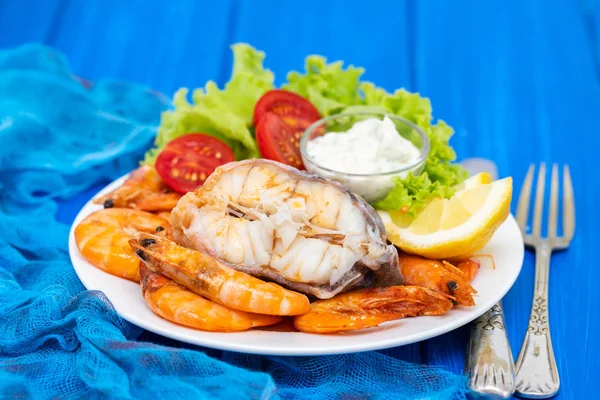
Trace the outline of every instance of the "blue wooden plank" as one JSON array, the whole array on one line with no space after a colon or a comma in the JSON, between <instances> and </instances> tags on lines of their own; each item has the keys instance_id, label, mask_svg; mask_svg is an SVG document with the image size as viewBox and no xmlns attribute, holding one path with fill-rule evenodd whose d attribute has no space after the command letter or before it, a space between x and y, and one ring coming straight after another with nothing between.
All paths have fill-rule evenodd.
<instances>
[{"instance_id":1,"label":"blue wooden plank","mask_svg":"<svg viewBox=\"0 0 600 400\"><path fill-rule=\"evenodd\" d=\"M0 47L13 47L24 43L33 41L38 42L45 42L56 28L64 1L60 0L45 0L43 3L19 0L2 0L0 3Z\"/></svg>"},{"instance_id":2,"label":"blue wooden plank","mask_svg":"<svg viewBox=\"0 0 600 400\"><path fill-rule=\"evenodd\" d=\"M228 26L229 14L232 2L198 2L191 0L184 0L176 2L149 2L138 0L123 2L116 0L98 0L57 2L59 13L52 18L44 13L50 10L50 3L27 0L9 0L7 4L12 7L0 7L0 17L10 21L8 28L17 33L9 35L1 34L0 44L7 46L32 41L42 42L55 46L67 55L75 72L91 80L109 77L143 83L170 94L181 86L197 87L203 85L208 79L219 79L224 52L229 52ZM27 32L30 26L37 27L26 35L20 32ZM48 33L53 22L52 32ZM39 10L32 13L28 10Z\"/></svg>"},{"instance_id":3,"label":"blue wooden plank","mask_svg":"<svg viewBox=\"0 0 600 400\"><path fill-rule=\"evenodd\" d=\"M354 4L341 0L330 1L325 5L320 0L307 0L301 4L294 2L263 2L262 7L253 1L238 1L236 24L233 37L233 41L245 41L267 52L267 66L274 71L278 83L282 83L288 71L303 69L305 56L311 54L319 54L327 56L330 61L344 60L349 64L365 67L366 71L364 78L390 90L402 87L409 87L411 74L410 47L407 38L408 29L404 2L380 1L377 5L364 3Z\"/></svg>"},{"instance_id":4,"label":"blue wooden plank","mask_svg":"<svg viewBox=\"0 0 600 400\"><path fill-rule=\"evenodd\" d=\"M600 0L581 0L578 2L580 9L583 26L586 32L587 41L593 56L597 78L600 80Z\"/></svg>"},{"instance_id":5,"label":"blue wooden plank","mask_svg":"<svg viewBox=\"0 0 600 400\"><path fill-rule=\"evenodd\" d=\"M469 334L469 325L458 328L458 329L433 339L428 340L422 343L422 359L425 364L445 367L454 372L460 374L464 369L466 345Z\"/></svg>"},{"instance_id":6,"label":"blue wooden plank","mask_svg":"<svg viewBox=\"0 0 600 400\"><path fill-rule=\"evenodd\" d=\"M599 194L597 185L586 184L594 167L599 140L590 117L600 109L600 93L593 56L579 10L567 1L553 2L552 8L542 1L516 3L463 2L459 3L419 2L416 11L416 87L422 93L432 98L435 115L448 120L458 131L453 143L461 157L480 156L492 158L498 163L500 175L514 175L516 195L528 164L541 161L569 163L573 175L579 220L577 234L570 250L554 256L550 285L550 317L556 356L562 378L561 398L585 398L593 384L591 376L582 372L598 370L598 359L591 356L600 350L590 333L598 329L600 322L591 307L594 294L590 283L600 279L600 270L590 267L592 254L583 250L592 246L598 235L587 219L593 214L592 199ZM517 355L526 330L533 289L533 256L527 254L522 274L505 299L507 323L513 351ZM453 354L449 347L464 347L464 339L454 333L429 341L427 360L443 360L457 370L462 366L462 354Z\"/></svg>"}]
</instances>

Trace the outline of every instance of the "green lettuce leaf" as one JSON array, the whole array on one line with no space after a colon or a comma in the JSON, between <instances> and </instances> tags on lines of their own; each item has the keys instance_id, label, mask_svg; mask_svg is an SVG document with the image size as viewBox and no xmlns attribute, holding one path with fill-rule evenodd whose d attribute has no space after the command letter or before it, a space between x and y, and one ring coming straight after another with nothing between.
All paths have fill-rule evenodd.
<instances>
[{"instance_id":1,"label":"green lettuce leaf","mask_svg":"<svg viewBox=\"0 0 600 400\"><path fill-rule=\"evenodd\" d=\"M167 143L176 138L189 133L204 133L214 136L228 144L232 149L238 160L259 156L258 148L251 132L253 108L258 99L267 91L273 89L274 75L270 70L264 69L263 64L265 54L246 44L236 44L232 46L234 61L231 79L222 90L218 88L215 82L209 81L204 88L194 90L191 103L187 100L188 89L182 88L175 93L173 101L174 109L162 113L161 122L155 142L155 148L151 149L146 155L144 163L153 164L157 156Z\"/></svg>"},{"instance_id":2,"label":"green lettuce leaf","mask_svg":"<svg viewBox=\"0 0 600 400\"><path fill-rule=\"evenodd\" d=\"M362 104L362 98L360 92L360 76L364 73L364 69L350 66L346 69L342 68L344 63L340 61L327 64L325 57L313 55L307 57L305 63L305 74L293 71L287 74L287 81L282 88L299 94L307 99L315 106L322 116L328 116L344 109L349 105Z\"/></svg>"},{"instance_id":3,"label":"green lettuce leaf","mask_svg":"<svg viewBox=\"0 0 600 400\"><path fill-rule=\"evenodd\" d=\"M392 178L395 186L387 196L374 204L374 208L391 211L401 210L410 216L414 216L428 204L433 198L449 198L455 193L454 187L469 177L467 171L461 166L451 162L456 159L455 151L447 144L454 131L446 123L440 120L436 125L427 127L425 131L429 137L431 146L429 155L422 173L416 177L410 174L404 179L398 178Z\"/></svg>"},{"instance_id":4,"label":"green lettuce leaf","mask_svg":"<svg viewBox=\"0 0 600 400\"><path fill-rule=\"evenodd\" d=\"M376 208L386 210L401 210L411 216L416 215L417 211L421 209L431 201L434 197L449 197L453 192L450 186L443 185L440 181L431 180L427 172L424 172L418 176L414 176L410 174L404 179L397 177L391 178L395 185L391 192L383 199L374 204Z\"/></svg>"}]
</instances>

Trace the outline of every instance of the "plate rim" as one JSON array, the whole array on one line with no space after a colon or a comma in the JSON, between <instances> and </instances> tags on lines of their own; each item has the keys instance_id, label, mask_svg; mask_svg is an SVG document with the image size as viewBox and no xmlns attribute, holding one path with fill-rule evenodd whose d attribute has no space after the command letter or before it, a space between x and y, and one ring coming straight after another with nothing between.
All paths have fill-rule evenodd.
<instances>
[{"instance_id":1,"label":"plate rim","mask_svg":"<svg viewBox=\"0 0 600 400\"><path fill-rule=\"evenodd\" d=\"M134 314L121 310L105 292L97 288L80 264L81 261L91 268L96 268L83 259L76 245L74 237L74 230L78 223L95 209L87 210L95 205L99 210L101 206L92 204L93 199L112 190L121 184L130 174L125 174L110 183L93 195L81 208L74 219L69 232L68 246L71 263L79 279L87 290L98 290L103 292L115 311L126 321L156 334L186 343L221 350L252 354L286 356L313 356L356 353L397 347L416 343L436 337L457 329L475 320L503 298L514 285L521 271L524 258L524 247L523 236L513 215L509 214L503 224L514 225L519 235L519 242L523 244L519 249L518 259L519 265L508 279L510 283L485 303L485 307L458 316L453 320L447 320L436 328L430 329L424 333L419 332L387 340L381 339L374 342L365 341L354 344L346 344L326 350L318 346L313 348L304 346L297 348L288 347L284 349L263 344L259 345L241 343L234 340L229 341L217 340L186 334L177 329L171 331L156 327L151 320L147 321L138 317ZM208 332L182 326L155 316L168 324L181 328L186 332L204 334L233 336L244 332ZM316 336L332 336L328 335L294 332L280 332L284 334L296 334ZM126 280L96 269L107 277L124 281ZM126 281L127 284L138 285L133 282ZM444 318L435 316L421 318ZM279 333L274 331L268 332Z\"/></svg>"}]
</instances>

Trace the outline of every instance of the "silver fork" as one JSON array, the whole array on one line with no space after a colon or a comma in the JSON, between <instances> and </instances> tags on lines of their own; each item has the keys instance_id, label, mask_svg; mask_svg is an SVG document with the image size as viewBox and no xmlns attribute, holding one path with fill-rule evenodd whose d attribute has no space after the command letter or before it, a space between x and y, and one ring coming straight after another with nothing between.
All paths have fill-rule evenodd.
<instances>
[{"instance_id":1,"label":"silver fork","mask_svg":"<svg viewBox=\"0 0 600 400\"><path fill-rule=\"evenodd\" d=\"M529 235L526 230L535 165L530 166L522 187L518 202L517 219L524 236L525 245L535 248L536 256L535 283L533 301L527 333L516 363L516 394L522 397L533 398L547 398L556 395L559 389L560 382L551 341L548 313L548 285L550 260L552 251L567 249L573 237L575 228L575 210L572 183L569 168L566 164L563 169L563 192L562 196L563 210L563 237L557 237L559 180L558 165L553 163L552 169L550 199L550 207L548 213L548 232L545 238L541 232L545 185L546 164L541 162L538 175L532 231Z\"/></svg>"},{"instance_id":2,"label":"silver fork","mask_svg":"<svg viewBox=\"0 0 600 400\"><path fill-rule=\"evenodd\" d=\"M471 324L470 337L467 352L465 371L468 376L468 385L471 390L470 397L480 399L489 399L500 400L512 398L515 388L515 382L514 361L506 331L501 300ZM496 164L489 160L473 158L464 160L460 163L473 175L482 172L487 172L491 174L494 181L498 176Z\"/></svg>"}]
</instances>

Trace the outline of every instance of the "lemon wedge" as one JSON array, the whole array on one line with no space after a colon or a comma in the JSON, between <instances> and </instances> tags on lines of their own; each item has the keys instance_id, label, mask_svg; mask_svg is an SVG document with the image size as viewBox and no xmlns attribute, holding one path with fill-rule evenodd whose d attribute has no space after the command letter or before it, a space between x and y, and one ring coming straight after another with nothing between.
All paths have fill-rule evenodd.
<instances>
[{"instance_id":1,"label":"lemon wedge","mask_svg":"<svg viewBox=\"0 0 600 400\"><path fill-rule=\"evenodd\" d=\"M435 259L448 259L468 256L482 249L509 214L512 194L512 178L506 178L492 182L489 174L483 173L469 178L458 187L458 191L449 199L434 199L413 219L398 211L389 212L378 211L383 221L389 240L405 252L416 254Z\"/></svg>"},{"instance_id":2,"label":"lemon wedge","mask_svg":"<svg viewBox=\"0 0 600 400\"><path fill-rule=\"evenodd\" d=\"M482 184L490 184L493 180L491 173L483 172L475 175L467 179L460 184L454 187L455 190L458 191L465 189L469 189L473 188Z\"/></svg>"}]
</instances>

